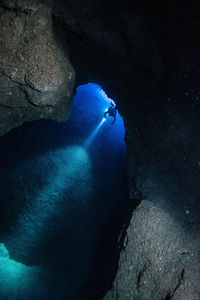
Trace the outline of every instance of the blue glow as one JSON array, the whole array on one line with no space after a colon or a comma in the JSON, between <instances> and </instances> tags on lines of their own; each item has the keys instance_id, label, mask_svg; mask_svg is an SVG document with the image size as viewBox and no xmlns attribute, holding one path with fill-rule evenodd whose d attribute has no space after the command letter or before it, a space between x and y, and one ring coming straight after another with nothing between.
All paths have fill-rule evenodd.
<instances>
[{"instance_id":1,"label":"blue glow","mask_svg":"<svg viewBox=\"0 0 200 300\"><path fill-rule=\"evenodd\" d=\"M0 242L0 299L30 299L30 289L32 292L31 299L35 299L33 298L36 297L36 299L44 299L47 295L45 288L42 284L41 281L44 276L47 276L44 271L42 267L34 266L27 266L14 260L10 258L9 253L4 244ZM34 296L34 291L36 292ZM40 297L38 298L38 294Z\"/></svg>"},{"instance_id":2,"label":"blue glow","mask_svg":"<svg viewBox=\"0 0 200 300\"><path fill-rule=\"evenodd\" d=\"M106 118L103 118L99 125L97 127L86 141L84 144L84 147L87 147L91 144L98 132L101 127L106 120Z\"/></svg>"},{"instance_id":3,"label":"blue glow","mask_svg":"<svg viewBox=\"0 0 200 300\"><path fill-rule=\"evenodd\" d=\"M15 240L22 250L29 242L31 240L33 244L37 244L43 234L43 232L47 230L47 224L51 230L51 226L48 221L53 217L58 216L61 214L63 206L63 194L65 193L66 197L65 202L65 209L69 210L74 206L74 202L77 201L83 205L90 198L91 184L91 164L89 156L87 152L83 147L77 146L67 146L69 147L59 149L53 153L51 158L46 162L51 165L55 164L57 168L48 168L46 165L46 184L34 195L34 199L29 199L33 201L27 203L27 205L24 209L23 214L21 214L11 236L7 239L7 243ZM41 155L39 159L41 163L46 161L46 155ZM34 164L38 164L38 157L36 161L32 160L32 168L34 168ZM79 190L76 189L77 181L79 184ZM41 174L41 176L45 176L45 174ZM30 219L30 223L26 221ZM75 189L75 194L72 190Z\"/></svg>"},{"instance_id":4,"label":"blue glow","mask_svg":"<svg viewBox=\"0 0 200 300\"><path fill-rule=\"evenodd\" d=\"M91 83L87 83L89 84L81 86L77 89L77 93L74 98L74 102L71 114L71 121L79 119L80 125L79 132L79 136L82 136L83 144L87 147L93 143L97 144L101 144L102 140L104 147L109 147L110 151L117 152L125 148L124 135L125 137L125 131L123 119L117 111L116 121L112 126L113 118L107 115L104 119L104 114L112 104L116 105L114 100L110 99L99 85Z\"/></svg>"},{"instance_id":5,"label":"blue glow","mask_svg":"<svg viewBox=\"0 0 200 300\"><path fill-rule=\"evenodd\" d=\"M113 219L113 212L117 211L116 219L113 224L119 219L125 206L124 201L125 155L126 149L124 139L125 132L123 120L118 111L116 118L116 122L112 125L113 118L108 116L104 117L105 112L114 101L108 97L99 85L90 83L79 87L75 96L69 120L62 122L44 120L27 124L14 130L8 134L8 143L6 144L6 136L1 140L0 155L5 158L1 163L0 182L0 195L8 204L1 203L0 210L4 212L9 225L9 232L2 241L9 251L10 257L5 247L0 245L0 299L5 299L28 300L61 299L64 294L64 299L80 299L77 290L85 284L86 278L90 278L90 273L94 263L94 259L99 250L99 239L108 220ZM53 276L53 285L48 285L48 297L43 296L43 292L35 288L33 276L41 282L37 286L43 286L49 276ZM23 278L22 290L17 291L19 297L10 296L9 289L15 292L15 288ZM42 261L46 274L38 267L29 267L23 264L37 264ZM50 292L55 286L55 295ZM40 274L44 274L44 280L40 278ZM36 292L36 297L29 297Z\"/></svg>"}]
</instances>

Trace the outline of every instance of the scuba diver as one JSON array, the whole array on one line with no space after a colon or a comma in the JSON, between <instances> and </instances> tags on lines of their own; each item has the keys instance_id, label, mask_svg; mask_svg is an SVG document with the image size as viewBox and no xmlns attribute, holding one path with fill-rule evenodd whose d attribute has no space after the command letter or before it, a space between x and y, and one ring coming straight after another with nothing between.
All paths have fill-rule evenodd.
<instances>
[{"instance_id":1,"label":"scuba diver","mask_svg":"<svg viewBox=\"0 0 200 300\"><path fill-rule=\"evenodd\" d=\"M112 123L112 126L115 122L116 120L117 110L116 104L115 106L112 102L111 105L105 112L104 115L105 118L108 113L110 118L111 115L114 119Z\"/></svg>"}]
</instances>

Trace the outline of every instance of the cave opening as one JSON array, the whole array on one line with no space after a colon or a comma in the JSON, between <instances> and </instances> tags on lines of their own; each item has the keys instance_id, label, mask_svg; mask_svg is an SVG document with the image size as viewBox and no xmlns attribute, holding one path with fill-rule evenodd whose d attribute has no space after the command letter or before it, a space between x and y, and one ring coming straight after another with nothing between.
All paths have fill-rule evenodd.
<instances>
[{"instance_id":1,"label":"cave opening","mask_svg":"<svg viewBox=\"0 0 200 300\"><path fill-rule=\"evenodd\" d=\"M74 98L69 120L60 123L50 120L42 120L27 123L13 130L1 138L0 143L1 166L0 175L0 196L2 200L0 204L1 239L0 264L1 283L2 297L9 297L17 299L69 299L73 300L96 299L103 296L111 286L116 273L119 254L122 246L125 224L129 217L131 209L131 205L128 195L128 182L126 172L126 147L124 139L125 131L123 120L118 111L114 125L113 118L104 114L114 101L110 99L98 84L90 83L78 87ZM28 278L19 291L12 286L9 279L13 275L15 286L24 277ZM21 272L12 273L13 268ZM7 265L13 266L8 270Z\"/></svg>"}]
</instances>

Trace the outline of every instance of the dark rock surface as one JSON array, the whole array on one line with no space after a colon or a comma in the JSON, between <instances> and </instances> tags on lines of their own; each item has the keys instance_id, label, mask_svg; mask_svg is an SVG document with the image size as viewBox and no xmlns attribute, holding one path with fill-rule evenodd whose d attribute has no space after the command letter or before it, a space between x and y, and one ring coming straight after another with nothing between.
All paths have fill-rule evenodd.
<instances>
[{"instance_id":1,"label":"dark rock surface","mask_svg":"<svg viewBox=\"0 0 200 300\"><path fill-rule=\"evenodd\" d=\"M132 299L177 299L185 300L188 299L199 299L199 288L198 279L200 275L199 256L199 232L191 229L187 231L186 227L179 223L175 217L171 216L171 214L151 201L143 201L140 207L134 212L124 245L126 249L122 252L119 264L119 269L114 284L113 290L108 293L105 299L121 299L125 300Z\"/></svg>"},{"instance_id":2,"label":"dark rock surface","mask_svg":"<svg viewBox=\"0 0 200 300\"><path fill-rule=\"evenodd\" d=\"M25 121L29 121L44 118L53 118L59 120L65 119L68 115L71 104L72 93L74 81L74 72L66 56L56 44L52 30L51 11L51 5L50 1L26 1L3 1L0 6L0 25L1 29L0 38L0 46L1 50L0 63L0 135L21 124Z\"/></svg>"}]
</instances>

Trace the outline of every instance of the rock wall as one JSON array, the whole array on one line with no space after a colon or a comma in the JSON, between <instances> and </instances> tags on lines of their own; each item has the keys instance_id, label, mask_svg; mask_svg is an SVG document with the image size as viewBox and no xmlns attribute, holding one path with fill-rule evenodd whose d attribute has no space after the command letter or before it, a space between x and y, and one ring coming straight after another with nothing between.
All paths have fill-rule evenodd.
<instances>
[{"instance_id":1,"label":"rock wall","mask_svg":"<svg viewBox=\"0 0 200 300\"><path fill-rule=\"evenodd\" d=\"M198 284L200 266L199 261L200 244L198 240L199 228L199 150L198 134L200 126L199 117L200 106L199 97L199 61L198 56L199 42L197 38L200 31L200 23L198 19L199 5L195 0L189 4L185 1L181 2L157 1L122 1L91 1L83 2L61 1L59 6L54 3L54 29L58 39L68 46L71 53L71 61L76 71L77 84L89 81L100 83L111 98L116 101L124 118L126 129L126 140L128 147L128 160L130 187L130 197L134 203L142 203L133 213L120 259L118 272L112 290L106 295L105 300L139 299L143 300L156 299L200 299L200 290Z\"/></svg>"},{"instance_id":2,"label":"rock wall","mask_svg":"<svg viewBox=\"0 0 200 300\"><path fill-rule=\"evenodd\" d=\"M0 38L0 46L1 50L0 63L0 135L21 124L25 121L35 120L42 118L53 118L59 120L66 118L70 109L74 79L74 72L66 56L58 46L55 41L52 30L51 11L51 5L50 1L4 1L0 6L0 25L1 29Z\"/></svg>"}]
</instances>

